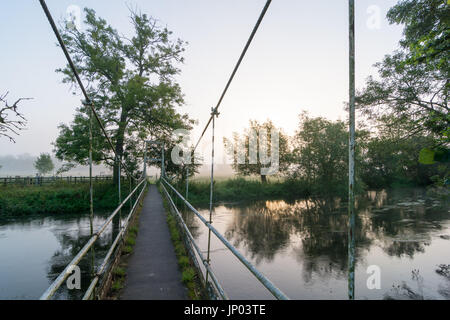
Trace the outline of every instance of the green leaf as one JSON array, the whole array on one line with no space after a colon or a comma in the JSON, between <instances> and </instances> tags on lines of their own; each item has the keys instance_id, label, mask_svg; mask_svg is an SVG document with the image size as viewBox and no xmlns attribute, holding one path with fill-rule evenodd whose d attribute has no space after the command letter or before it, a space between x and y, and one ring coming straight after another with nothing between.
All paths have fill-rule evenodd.
<instances>
[{"instance_id":1,"label":"green leaf","mask_svg":"<svg viewBox=\"0 0 450 320\"><path fill-rule=\"evenodd\" d=\"M420 151L419 156L419 162L423 164L433 164L435 163L434 159L435 155L435 151L428 148L424 148Z\"/></svg>"}]
</instances>

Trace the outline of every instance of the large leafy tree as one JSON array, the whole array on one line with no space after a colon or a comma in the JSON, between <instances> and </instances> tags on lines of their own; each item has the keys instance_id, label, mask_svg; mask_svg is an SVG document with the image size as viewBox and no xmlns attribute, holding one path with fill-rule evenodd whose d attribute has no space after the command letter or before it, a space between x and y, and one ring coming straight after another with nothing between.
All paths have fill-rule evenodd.
<instances>
[{"instance_id":1,"label":"large leafy tree","mask_svg":"<svg viewBox=\"0 0 450 320\"><path fill-rule=\"evenodd\" d=\"M450 14L450 6L443 0L403 0L389 10L387 16L389 23L404 24L403 38L400 42L400 49L389 55L375 65L378 69L379 78L369 77L364 88L357 94L357 105L361 111L375 121L383 117L391 121L386 124L392 127L399 126L408 127L407 136L412 136L416 134L432 134L439 138L439 143L443 145L449 142L449 133L450 121L448 101L449 88L450 28L449 20Z\"/></svg>"},{"instance_id":2,"label":"large leafy tree","mask_svg":"<svg viewBox=\"0 0 450 320\"><path fill-rule=\"evenodd\" d=\"M320 117L311 117L306 113L302 113L300 116L299 128L296 132L292 142L294 148L292 166L290 170L293 178L304 181L313 194L346 194L348 185L348 132L346 123L342 121L333 121ZM357 131L357 137L356 162L359 163L364 146L363 142L368 133L364 131ZM362 186L360 178L360 168L357 166L356 176L357 180L356 188L358 192Z\"/></svg>"},{"instance_id":3,"label":"large leafy tree","mask_svg":"<svg viewBox=\"0 0 450 320\"><path fill-rule=\"evenodd\" d=\"M411 137L417 137L421 142L426 141L429 145L422 146L422 150L415 150L416 157L420 162L425 164L444 163L443 176L443 182L447 179L449 172L444 165L450 161L449 145L450 141L450 109L448 103L450 84L450 7L445 0L401 0L387 12L387 18L390 23L404 24L403 37L400 42L400 49L389 55L385 56L384 60L374 65L378 68L379 78L369 77L363 90L358 92L357 103L358 108L371 119L377 121L382 120L384 124L392 128L399 127L406 129L402 138L412 142Z\"/></svg>"},{"instance_id":4,"label":"large leafy tree","mask_svg":"<svg viewBox=\"0 0 450 320\"><path fill-rule=\"evenodd\" d=\"M232 139L224 138L223 142L226 150L232 161L232 166L237 174L245 176L251 176L253 175L260 176L262 184L267 182L267 175L277 175L286 173L289 167L289 152L288 137L269 120L262 123L255 120L250 120L249 127L242 134L234 133ZM279 145L272 145L272 136L275 132L278 133L278 141L273 141ZM254 150L254 159L252 159L252 150ZM270 172L272 167L275 172Z\"/></svg>"},{"instance_id":5,"label":"large leafy tree","mask_svg":"<svg viewBox=\"0 0 450 320\"><path fill-rule=\"evenodd\" d=\"M85 8L85 30L81 32L68 25L61 32L64 41L82 78L88 83L87 89L96 110L113 141L116 155L125 160L129 169L136 171L143 155L144 141L152 134L157 133L161 136L170 136L173 130L179 128L189 129L192 122L187 116L179 113L176 108L184 103L183 96L175 77L180 71L177 66L184 61L182 55L186 45L181 39L171 40L171 32L166 28L159 27L156 20L142 13L132 12L130 18L134 32L131 37L123 36L103 19L97 16L94 10ZM60 125L60 134L55 143L55 152L59 159L82 164L86 164L88 157L88 130L89 126L88 107L83 106L78 109L73 122L69 125L64 124ZM114 166L115 181L118 173L117 162L109 148L99 126L94 122L94 146L93 160ZM77 85L69 66L58 70L64 75L64 82Z\"/></svg>"}]
</instances>

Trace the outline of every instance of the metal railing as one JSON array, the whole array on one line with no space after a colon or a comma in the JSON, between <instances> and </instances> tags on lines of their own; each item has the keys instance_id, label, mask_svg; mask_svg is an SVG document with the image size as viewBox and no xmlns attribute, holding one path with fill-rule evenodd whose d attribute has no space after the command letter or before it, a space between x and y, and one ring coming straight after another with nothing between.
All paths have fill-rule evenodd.
<instances>
[{"instance_id":1,"label":"metal railing","mask_svg":"<svg viewBox=\"0 0 450 320\"><path fill-rule=\"evenodd\" d=\"M213 284L222 299L229 299L212 270L208 260L203 258L203 256L188 228L182 218L181 215L164 185L165 183L175 194L202 222L238 259L259 281L274 297L280 300L289 300L289 298L278 288L264 275L251 264L240 252L221 235L219 231L212 226L177 190L163 177L161 177L162 185L164 191L172 207L174 208L180 223L181 223L188 239L197 252L210 276L213 281Z\"/></svg>"},{"instance_id":2,"label":"metal railing","mask_svg":"<svg viewBox=\"0 0 450 320\"><path fill-rule=\"evenodd\" d=\"M125 203L129 201L134 194L136 194L140 187L143 186L131 209L124 223L121 225L120 230L111 246L102 263L95 274L95 275L83 298L84 299L90 299L101 277L106 271L110 259L115 249L125 233L129 221L142 197L142 196L147 185L147 180L145 175L141 180L125 199L120 204L107 219L97 232L93 234L84 246L59 275L42 295L39 299L43 300L47 300L51 298L65 281L67 277L71 275L74 268L89 251L96 241L105 230L107 226L111 223L113 219L121 210Z\"/></svg>"}]
</instances>

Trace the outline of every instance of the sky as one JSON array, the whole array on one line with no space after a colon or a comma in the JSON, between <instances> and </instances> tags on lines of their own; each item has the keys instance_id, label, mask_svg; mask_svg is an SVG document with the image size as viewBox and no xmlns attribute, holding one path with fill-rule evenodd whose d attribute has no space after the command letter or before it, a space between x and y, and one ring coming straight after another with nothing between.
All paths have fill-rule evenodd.
<instances>
[{"instance_id":1,"label":"sky","mask_svg":"<svg viewBox=\"0 0 450 320\"><path fill-rule=\"evenodd\" d=\"M344 102L348 101L348 1L344 0L274 0L271 5L219 110L220 115L216 122L217 158L223 159L222 137L231 137L233 131L240 132L248 125L250 119L264 121L269 118L291 136L298 126L298 115L305 110L313 116L322 116L334 120L345 120ZM129 35L131 30L128 7L133 6L157 19L162 26L167 26L174 36L188 42L184 63L177 79L185 96L186 104L179 109L199 121L192 133L192 141L196 142L222 92L234 66L264 5L266 0L126 0L69 0L46 0L47 4L55 20L62 21L70 8L92 8L122 34ZM20 110L28 120L27 130L22 131L14 144L0 137L0 155L38 154L42 152L52 152L60 123L70 123L80 102L80 94L61 81L63 77L54 70L65 65L66 61L38 1L0 1L0 37L2 45L0 52L0 94L9 91L8 99L11 103L21 96L34 98L20 103ZM385 18L387 10L398 1L392 0L356 0L356 88L363 88L366 77L377 74L373 64L397 48L402 34L402 26L390 25ZM210 147L210 129L199 149L207 154Z\"/></svg>"}]
</instances>

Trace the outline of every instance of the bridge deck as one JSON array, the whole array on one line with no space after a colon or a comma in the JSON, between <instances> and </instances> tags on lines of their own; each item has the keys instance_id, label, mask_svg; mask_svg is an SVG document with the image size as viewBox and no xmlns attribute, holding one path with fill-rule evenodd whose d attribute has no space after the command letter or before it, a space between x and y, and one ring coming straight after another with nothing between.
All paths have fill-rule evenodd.
<instances>
[{"instance_id":1,"label":"bridge deck","mask_svg":"<svg viewBox=\"0 0 450 320\"><path fill-rule=\"evenodd\" d=\"M120 299L125 300L172 300L187 299L187 290L181 282L181 276L166 220L166 216L162 201L162 198L155 185L150 185L149 190L145 198L142 210L139 219L139 229L133 254L129 259L126 282Z\"/></svg>"}]
</instances>

